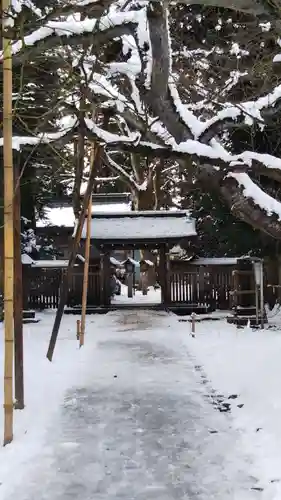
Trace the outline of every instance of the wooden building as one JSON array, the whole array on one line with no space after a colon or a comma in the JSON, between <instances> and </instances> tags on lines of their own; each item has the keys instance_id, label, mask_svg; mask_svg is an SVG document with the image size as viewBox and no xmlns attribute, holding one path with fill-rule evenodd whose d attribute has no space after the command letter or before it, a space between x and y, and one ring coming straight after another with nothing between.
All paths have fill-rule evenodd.
<instances>
[{"instance_id":1,"label":"wooden building","mask_svg":"<svg viewBox=\"0 0 281 500\"><path fill-rule=\"evenodd\" d=\"M175 302L175 297L171 297L171 279L169 253L170 249L177 243L184 243L185 247L192 246L196 236L195 221L189 218L185 211L166 211L149 212L101 213L92 214L91 223L91 247L95 248L99 256L99 260L92 260L89 272L87 306L93 308L100 307L109 308L111 304L111 294L110 279L112 268L118 261L112 255L118 251L123 253L135 250L157 250L158 260L157 267L158 281L161 287L161 302L160 306L168 308ZM39 265L24 265L24 271L25 295L30 307L35 308L56 307L59 299L59 283L66 266L66 260L48 262L45 268ZM72 308L81 306L84 265L80 257L74 268L69 284L69 290L67 306ZM86 237L86 221L82 233L82 247Z\"/></svg>"},{"instance_id":2,"label":"wooden building","mask_svg":"<svg viewBox=\"0 0 281 500\"><path fill-rule=\"evenodd\" d=\"M44 208L45 218L38 220L36 224L36 235L40 238L52 239L54 248L58 251L60 260L67 259L69 255L69 249L71 244L75 223L75 219L71 202L71 198L65 197L54 201ZM110 212L123 211L131 211L131 198L130 193L114 193L112 194L93 194L93 199L92 212L102 212L108 215ZM99 259L99 252L92 245L91 252L91 260ZM117 252L115 256L118 260L123 260L124 256ZM81 246L81 254L84 254L83 243Z\"/></svg>"},{"instance_id":3,"label":"wooden building","mask_svg":"<svg viewBox=\"0 0 281 500\"><path fill-rule=\"evenodd\" d=\"M175 244L182 243L187 247L192 244L197 235L195 225L195 220L190 218L185 211L150 211L140 212L136 211L123 213L113 213L107 214L103 213L99 213L92 214L91 229L91 246L94 246L100 252L100 301L101 305L110 306L110 257L113 252L120 251L149 250L149 251L158 250L158 280L161 287L161 303L167 307L171 301L171 296L169 260L169 254L170 250ZM87 222L86 220L82 233L82 240L86 239L86 230Z\"/></svg>"}]
</instances>

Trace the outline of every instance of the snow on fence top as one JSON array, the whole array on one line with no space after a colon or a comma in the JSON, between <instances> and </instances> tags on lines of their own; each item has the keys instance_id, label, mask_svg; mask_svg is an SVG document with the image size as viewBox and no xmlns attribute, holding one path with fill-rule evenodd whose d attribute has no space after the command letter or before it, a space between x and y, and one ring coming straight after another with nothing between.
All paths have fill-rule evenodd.
<instances>
[{"instance_id":1,"label":"snow on fence top","mask_svg":"<svg viewBox=\"0 0 281 500\"><path fill-rule=\"evenodd\" d=\"M96 214L92 215L91 232L91 238L94 240L104 241L141 240L150 240L183 239L181 238L196 236L195 220L190 218L185 211L166 211L162 211L128 212L123 214L113 213L109 215L103 214ZM86 221L82 233L82 239L86 239Z\"/></svg>"}]
</instances>

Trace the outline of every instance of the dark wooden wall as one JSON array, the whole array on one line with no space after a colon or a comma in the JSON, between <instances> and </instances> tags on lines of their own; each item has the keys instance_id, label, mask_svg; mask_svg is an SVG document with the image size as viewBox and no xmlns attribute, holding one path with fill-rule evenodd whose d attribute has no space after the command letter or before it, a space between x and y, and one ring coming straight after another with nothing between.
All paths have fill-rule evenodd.
<instances>
[{"instance_id":1,"label":"dark wooden wall","mask_svg":"<svg viewBox=\"0 0 281 500\"><path fill-rule=\"evenodd\" d=\"M163 295L166 305L186 303L193 304L209 304L214 309L228 310L232 305L232 291L234 287L233 271L236 266L197 266L186 263L180 264L170 261L170 270L163 270L161 278L164 282ZM31 268L23 265L24 287L24 307L35 309L56 308L59 300L59 290L63 269L43 268ZM105 267L106 271L102 278L99 266L95 264L90 266L88 295L88 305L97 306L110 303L110 267L108 261ZM69 291L67 305L71 307L81 305L83 278L83 266L76 266L69 284ZM265 301L273 306L277 298L280 289L272 287L266 271L265 276Z\"/></svg>"},{"instance_id":2,"label":"dark wooden wall","mask_svg":"<svg viewBox=\"0 0 281 500\"><path fill-rule=\"evenodd\" d=\"M59 300L60 286L62 275L65 271L64 269L42 268L31 268L23 265L24 302L24 309L36 309L41 310L51 308L57 308ZM69 291L68 295L67 306L72 307L77 305L81 305L82 297L83 275L83 266L78 266L74 270L69 283ZM102 302L100 287L100 275L98 270L90 269L89 275L88 294L88 305L100 305Z\"/></svg>"}]
</instances>

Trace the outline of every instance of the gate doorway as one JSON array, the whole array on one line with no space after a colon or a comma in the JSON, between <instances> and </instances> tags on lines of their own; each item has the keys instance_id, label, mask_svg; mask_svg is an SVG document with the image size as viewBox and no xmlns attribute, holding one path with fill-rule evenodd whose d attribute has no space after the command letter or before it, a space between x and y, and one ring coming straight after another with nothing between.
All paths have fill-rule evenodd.
<instances>
[{"instance_id":1,"label":"gate doorway","mask_svg":"<svg viewBox=\"0 0 281 500\"><path fill-rule=\"evenodd\" d=\"M176 245L181 244L186 248L191 247L193 241L196 236L195 221L189 217L185 211L162 211L157 211L114 213L116 214L97 213L91 215L91 245L99 250L100 256L100 288L101 306L108 308L153 307L169 308L171 301L171 291L169 261L169 253L171 248ZM140 250L157 252L157 262L153 262L157 276L157 283L150 284L147 295L133 286L133 292L128 293L128 287L133 285L132 281L135 270L129 267L136 266L136 261L129 256L123 263L126 269L127 282L123 283L120 295L115 295L112 299L112 270L111 261L113 252L119 250L127 251L129 255ZM145 273L145 261L139 260L140 272ZM86 239L87 220L82 232L82 241Z\"/></svg>"}]
</instances>

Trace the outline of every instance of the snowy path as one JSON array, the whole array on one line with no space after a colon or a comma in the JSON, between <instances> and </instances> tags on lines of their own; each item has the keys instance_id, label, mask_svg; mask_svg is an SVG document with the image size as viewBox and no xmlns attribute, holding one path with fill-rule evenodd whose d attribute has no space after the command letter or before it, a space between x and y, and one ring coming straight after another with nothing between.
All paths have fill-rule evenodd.
<instances>
[{"instance_id":1,"label":"snowy path","mask_svg":"<svg viewBox=\"0 0 281 500\"><path fill-rule=\"evenodd\" d=\"M79 366L85 373L78 380L77 386L67 391L59 416L50 423L42 452L28 469L20 488L20 500L70 500L79 498L83 500L184 500L255 500L261 493L251 490L257 483L252 475L250 459L241 452L239 432L231 428L231 416L216 411L206 397L206 387L200 383L200 378L186 349L185 337L188 333L178 326L177 318L160 313L140 311L136 312L112 313L104 317L90 317L84 350L88 352L88 366ZM17 490L6 496L0 500L13 500Z\"/></svg>"}]
</instances>

